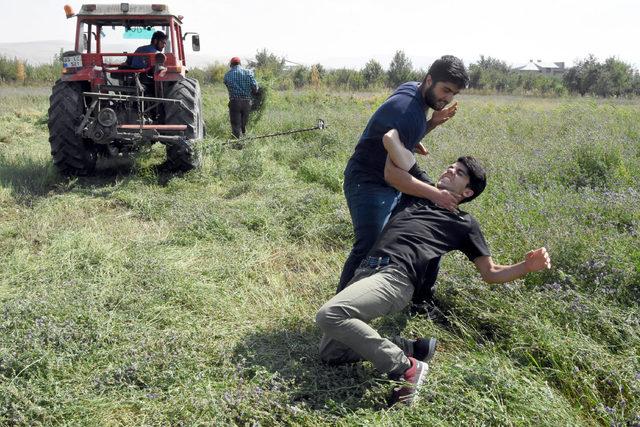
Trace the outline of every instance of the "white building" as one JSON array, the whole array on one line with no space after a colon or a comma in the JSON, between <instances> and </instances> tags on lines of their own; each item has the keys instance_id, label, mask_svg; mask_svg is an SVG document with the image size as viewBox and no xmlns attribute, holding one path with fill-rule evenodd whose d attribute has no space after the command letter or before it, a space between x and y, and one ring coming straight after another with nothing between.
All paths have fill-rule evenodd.
<instances>
[{"instance_id":1,"label":"white building","mask_svg":"<svg viewBox=\"0 0 640 427\"><path fill-rule=\"evenodd\" d=\"M531 60L528 63L523 65L514 67L512 70L527 73L538 73L548 75L559 75L565 73L565 66L564 62L545 62L538 60L535 61Z\"/></svg>"}]
</instances>

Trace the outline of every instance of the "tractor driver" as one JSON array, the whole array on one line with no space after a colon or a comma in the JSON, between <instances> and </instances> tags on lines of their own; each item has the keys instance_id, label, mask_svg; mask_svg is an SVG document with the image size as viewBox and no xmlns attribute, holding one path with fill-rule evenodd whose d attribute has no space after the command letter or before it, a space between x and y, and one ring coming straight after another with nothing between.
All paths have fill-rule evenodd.
<instances>
[{"instance_id":1,"label":"tractor driver","mask_svg":"<svg viewBox=\"0 0 640 427\"><path fill-rule=\"evenodd\" d=\"M134 53L153 53L162 52L166 46L167 36L163 31L155 31L153 34L149 45L139 46ZM127 66L134 69L139 69L146 68L148 63L148 58L143 56L128 56L126 63Z\"/></svg>"}]
</instances>

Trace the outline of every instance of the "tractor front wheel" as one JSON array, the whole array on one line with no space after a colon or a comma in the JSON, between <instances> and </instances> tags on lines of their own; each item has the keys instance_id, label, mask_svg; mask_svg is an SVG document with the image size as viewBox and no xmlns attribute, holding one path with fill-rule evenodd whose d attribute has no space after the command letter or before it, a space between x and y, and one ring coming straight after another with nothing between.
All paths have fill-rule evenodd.
<instances>
[{"instance_id":1,"label":"tractor front wheel","mask_svg":"<svg viewBox=\"0 0 640 427\"><path fill-rule=\"evenodd\" d=\"M81 136L76 134L76 129L81 122L84 111L84 103L81 84L76 82L65 82L58 79L52 90L48 115L49 140L54 164L63 175L69 176L90 174L95 168L97 158L96 149L92 142L84 140Z\"/></svg>"}]
</instances>

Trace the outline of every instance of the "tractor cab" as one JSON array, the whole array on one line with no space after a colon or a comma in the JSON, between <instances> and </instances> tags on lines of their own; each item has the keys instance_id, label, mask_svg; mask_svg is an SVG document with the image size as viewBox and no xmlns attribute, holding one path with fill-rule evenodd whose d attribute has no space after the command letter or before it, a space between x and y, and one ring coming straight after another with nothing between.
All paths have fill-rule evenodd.
<instances>
[{"instance_id":1,"label":"tractor cab","mask_svg":"<svg viewBox=\"0 0 640 427\"><path fill-rule=\"evenodd\" d=\"M122 3L117 5L95 4L84 4L77 15L72 10L65 8L68 17L77 16L75 50L63 53L63 81L89 81L93 90L98 90L105 85L125 86L131 89L147 89L146 96L155 96L161 86L149 84L153 82L174 81L185 76L187 63L183 41L190 34L192 50L199 51L199 34L194 33L182 34L182 16L176 16L170 13L167 6L163 4L141 5ZM151 41L153 34L159 31L166 35L166 41L161 51L151 48ZM148 48L145 53L135 53L137 49L144 46ZM135 84L136 77L144 82L143 86Z\"/></svg>"}]
</instances>

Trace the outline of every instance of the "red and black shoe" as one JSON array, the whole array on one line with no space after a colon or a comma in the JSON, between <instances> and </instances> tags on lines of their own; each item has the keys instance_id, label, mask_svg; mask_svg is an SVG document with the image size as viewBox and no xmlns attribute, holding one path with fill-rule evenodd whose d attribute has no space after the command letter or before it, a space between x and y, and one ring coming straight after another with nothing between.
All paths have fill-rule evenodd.
<instances>
[{"instance_id":1,"label":"red and black shoe","mask_svg":"<svg viewBox=\"0 0 640 427\"><path fill-rule=\"evenodd\" d=\"M428 369L428 364L409 356L409 360L411 363L411 367L406 370L399 380L404 382L404 384L394 389L390 401L390 405L392 406L399 403L410 406L416 402L418 398L420 389L426 376Z\"/></svg>"}]
</instances>

